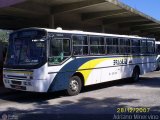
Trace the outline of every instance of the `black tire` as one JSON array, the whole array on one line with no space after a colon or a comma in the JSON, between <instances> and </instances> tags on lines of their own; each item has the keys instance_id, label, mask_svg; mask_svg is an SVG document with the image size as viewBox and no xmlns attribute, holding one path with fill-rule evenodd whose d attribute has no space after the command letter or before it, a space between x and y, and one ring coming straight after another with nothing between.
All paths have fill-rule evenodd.
<instances>
[{"instance_id":1,"label":"black tire","mask_svg":"<svg viewBox=\"0 0 160 120\"><path fill-rule=\"evenodd\" d=\"M67 95L71 96L78 95L80 92L82 87L82 83L81 80L78 76L74 76L70 78L68 87L66 91Z\"/></svg>"},{"instance_id":2,"label":"black tire","mask_svg":"<svg viewBox=\"0 0 160 120\"><path fill-rule=\"evenodd\" d=\"M132 81L133 82L138 82L139 81L139 77L140 73L139 69L137 68L138 67L134 68L132 75L132 79L131 77Z\"/></svg>"},{"instance_id":3,"label":"black tire","mask_svg":"<svg viewBox=\"0 0 160 120\"><path fill-rule=\"evenodd\" d=\"M159 63L155 71L159 71L160 69Z\"/></svg>"},{"instance_id":4,"label":"black tire","mask_svg":"<svg viewBox=\"0 0 160 120\"><path fill-rule=\"evenodd\" d=\"M160 58L158 58L157 63L157 67L155 71L159 71L160 69L160 59L159 61Z\"/></svg>"},{"instance_id":5,"label":"black tire","mask_svg":"<svg viewBox=\"0 0 160 120\"><path fill-rule=\"evenodd\" d=\"M155 71L159 71L160 69L158 66Z\"/></svg>"}]
</instances>

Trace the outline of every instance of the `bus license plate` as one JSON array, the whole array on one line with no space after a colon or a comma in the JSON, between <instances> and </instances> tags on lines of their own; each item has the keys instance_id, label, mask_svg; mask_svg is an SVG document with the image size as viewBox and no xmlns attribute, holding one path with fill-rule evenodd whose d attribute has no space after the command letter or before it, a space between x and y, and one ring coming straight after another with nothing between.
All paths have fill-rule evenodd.
<instances>
[{"instance_id":1,"label":"bus license plate","mask_svg":"<svg viewBox=\"0 0 160 120\"><path fill-rule=\"evenodd\" d=\"M26 88L27 87L23 86L11 85L12 88L22 90L26 90Z\"/></svg>"}]
</instances>

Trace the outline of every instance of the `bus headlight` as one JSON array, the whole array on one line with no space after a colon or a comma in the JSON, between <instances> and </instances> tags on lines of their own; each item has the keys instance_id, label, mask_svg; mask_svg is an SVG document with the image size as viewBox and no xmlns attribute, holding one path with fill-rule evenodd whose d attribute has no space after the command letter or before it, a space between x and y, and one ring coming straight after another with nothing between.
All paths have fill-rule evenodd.
<instances>
[{"instance_id":1,"label":"bus headlight","mask_svg":"<svg viewBox=\"0 0 160 120\"><path fill-rule=\"evenodd\" d=\"M22 83L27 86L31 86L31 82L26 81L24 82Z\"/></svg>"},{"instance_id":2,"label":"bus headlight","mask_svg":"<svg viewBox=\"0 0 160 120\"><path fill-rule=\"evenodd\" d=\"M28 81L29 80L32 80L33 79L33 75L31 75L27 76Z\"/></svg>"},{"instance_id":3,"label":"bus headlight","mask_svg":"<svg viewBox=\"0 0 160 120\"><path fill-rule=\"evenodd\" d=\"M28 77L26 78L30 80L33 79L33 73L26 73L24 75Z\"/></svg>"}]
</instances>

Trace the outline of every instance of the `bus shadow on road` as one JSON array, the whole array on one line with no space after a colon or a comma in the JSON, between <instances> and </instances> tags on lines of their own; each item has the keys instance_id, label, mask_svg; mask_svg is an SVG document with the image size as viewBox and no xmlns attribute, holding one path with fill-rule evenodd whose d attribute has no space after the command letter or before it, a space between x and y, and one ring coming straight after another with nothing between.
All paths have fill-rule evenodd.
<instances>
[{"instance_id":1,"label":"bus shadow on road","mask_svg":"<svg viewBox=\"0 0 160 120\"><path fill-rule=\"evenodd\" d=\"M84 97L79 99L76 102L71 100L72 99L68 100L59 101L58 103L54 104L50 104L46 102L41 103L39 102L33 104L34 109L28 109L23 111L23 110L18 109L15 107L10 107L6 110L8 111L12 111L25 114L31 114L35 113L42 114L47 113L51 114L52 112L53 116L55 114L75 114L88 114L88 115L96 113L97 114L117 113L117 108L122 108L126 107L125 103L131 102L135 102L139 100L138 99L134 99L130 98L131 99L126 99L118 97L109 97L101 99L97 99L93 97ZM123 103L125 104L122 104Z\"/></svg>"},{"instance_id":2,"label":"bus shadow on road","mask_svg":"<svg viewBox=\"0 0 160 120\"><path fill-rule=\"evenodd\" d=\"M102 89L112 87L117 86L119 87L129 85L129 86L132 85L139 86L154 87L160 88L160 77L155 77L151 78L147 77L140 77L140 81L136 82L131 82L131 78L122 79L108 82L101 83L94 85L87 86L83 88L82 92L86 92Z\"/></svg>"},{"instance_id":3,"label":"bus shadow on road","mask_svg":"<svg viewBox=\"0 0 160 120\"><path fill-rule=\"evenodd\" d=\"M48 93L41 93L27 92L23 91L9 90L9 92L4 93L6 94L1 94L0 97L0 99L9 101L13 101L21 103L25 103L38 102L43 102L51 99L55 99L63 97L67 97L66 93L65 92L65 91L52 92ZM119 85L125 85L129 83L128 81L127 83L125 79L121 79L123 80L119 80L108 82L102 83L94 85L87 86L83 88L82 89L81 93L79 94L83 93L90 92L97 90L100 90L106 88Z\"/></svg>"},{"instance_id":4,"label":"bus shadow on road","mask_svg":"<svg viewBox=\"0 0 160 120\"><path fill-rule=\"evenodd\" d=\"M14 92L5 93L7 94L0 95L0 99L9 101L13 101L21 103L25 103L38 102L44 102L44 104L47 100L60 98L63 97L67 97L65 91L54 92L48 93L34 93L28 92L16 91L12 91ZM146 87L151 87L160 88L160 78L154 78L142 77L139 82L134 83L130 82L130 79L125 79L117 80L109 82L102 83L94 85L87 86L83 88L81 93L85 93L94 91L99 90L116 86L120 87L133 85L139 87L143 86Z\"/></svg>"},{"instance_id":5,"label":"bus shadow on road","mask_svg":"<svg viewBox=\"0 0 160 120\"><path fill-rule=\"evenodd\" d=\"M36 102L47 103L47 100L59 98L67 96L66 95L64 91L61 91L49 93L36 93L21 91L16 91L14 90L0 96L0 99L3 100L15 102L27 104L29 103Z\"/></svg>"},{"instance_id":6,"label":"bus shadow on road","mask_svg":"<svg viewBox=\"0 0 160 120\"><path fill-rule=\"evenodd\" d=\"M140 81L134 84L137 86L140 86L154 88L160 88L160 77L155 77L151 78L147 77L141 77Z\"/></svg>"}]
</instances>

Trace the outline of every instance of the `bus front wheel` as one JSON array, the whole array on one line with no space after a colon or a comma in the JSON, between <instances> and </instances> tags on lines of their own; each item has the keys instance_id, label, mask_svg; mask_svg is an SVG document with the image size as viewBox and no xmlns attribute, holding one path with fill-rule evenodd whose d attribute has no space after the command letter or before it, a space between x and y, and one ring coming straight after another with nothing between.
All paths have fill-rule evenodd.
<instances>
[{"instance_id":1,"label":"bus front wheel","mask_svg":"<svg viewBox=\"0 0 160 120\"><path fill-rule=\"evenodd\" d=\"M77 76L74 76L70 78L68 87L66 91L68 95L72 96L77 95L80 93L82 85L81 79Z\"/></svg>"},{"instance_id":2,"label":"bus front wheel","mask_svg":"<svg viewBox=\"0 0 160 120\"><path fill-rule=\"evenodd\" d=\"M135 68L134 69L132 75L132 82L138 82L139 81L139 77L140 73L139 69L137 67Z\"/></svg>"}]
</instances>

